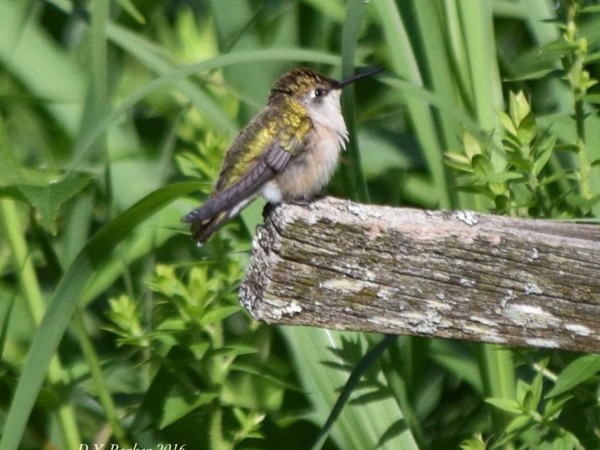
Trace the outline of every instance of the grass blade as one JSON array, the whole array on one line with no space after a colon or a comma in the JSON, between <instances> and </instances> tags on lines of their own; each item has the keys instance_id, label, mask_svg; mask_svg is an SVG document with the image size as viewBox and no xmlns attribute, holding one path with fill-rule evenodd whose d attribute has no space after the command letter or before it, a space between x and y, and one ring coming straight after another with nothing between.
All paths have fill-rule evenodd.
<instances>
[{"instance_id":1,"label":"grass blade","mask_svg":"<svg viewBox=\"0 0 600 450\"><path fill-rule=\"evenodd\" d=\"M198 189L198 183L184 183L165 187L147 196L103 227L85 246L65 273L51 298L46 312L32 342L5 424L4 429L12 431L3 435L0 444L0 450L17 450L32 409L47 372L51 360L71 319L96 268L110 256L112 250L137 226L147 218L169 203Z\"/></svg>"},{"instance_id":2,"label":"grass blade","mask_svg":"<svg viewBox=\"0 0 600 450\"><path fill-rule=\"evenodd\" d=\"M377 344L369 350L355 367L350 375L332 409L330 414L320 432L315 443L312 448L316 450L321 449L328 435L331 428L339 416L346 403L348 402L353 391L357 386L362 376L377 360L381 355L398 336L387 335Z\"/></svg>"},{"instance_id":3,"label":"grass blade","mask_svg":"<svg viewBox=\"0 0 600 450\"><path fill-rule=\"evenodd\" d=\"M422 75L404 23L396 5L392 0L382 0L373 3L386 38L389 63L396 75L405 80L421 87L424 85L424 79ZM443 208L449 208L451 204L445 168L440 156L444 150L438 136L437 128L429 106L419 98L405 97L407 111L424 155L439 201L439 206Z\"/></svg>"},{"instance_id":4,"label":"grass blade","mask_svg":"<svg viewBox=\"0 0 600 450\"><path fill-rule=\"evenodd\" d=\"M283 332L289 345L293 359L302 369L298 374L303 388L310 396L314 411L310 418L319 425L324 424L338 398L337 390L346 384L348 376L346 371L326 369L324 363L334 363L344 366L344 362L340 357L340 352L345 352L344 346L364 348L365 338L364 334L347 332L341 333L327 330L295 327L283 327ZM418 448L410 431L405 428L398 430L382 443L382 439L396 424L402 423L403 415L394 399L388 397L358 405L350 405L344 408L330 431L330 437L342 448L361 450L369 448L416 450ZM385 383L381 377L380 382Z\"/></svg>"},{"instance_id":5,"label":"grass blade","mask_svg":"<svg viewBox=\"0 0 600 450\"><path fill-rule=\"evenodd\" d=\"M369 198L368 190L366 180L363 173L354 117L354 86L348 86L344 91L344 102L343 107L345 119L349 133L349 141L347 146L349 165L348 170L344 171L346 175L347 184L353 198L359 201L368 202ZM354 74L355 58L357 43L364 14L364 2L361 0L352 0L347 3L347 7L345 19L342 30L342 79L348 78Z\"/></svg>"}]
</instances>

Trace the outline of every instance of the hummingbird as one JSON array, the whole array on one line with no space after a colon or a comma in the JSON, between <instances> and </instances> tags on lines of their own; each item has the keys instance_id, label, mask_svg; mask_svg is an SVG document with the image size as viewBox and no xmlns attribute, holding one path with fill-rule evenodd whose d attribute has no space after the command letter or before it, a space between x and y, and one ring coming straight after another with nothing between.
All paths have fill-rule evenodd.
<instances>
[{"instance_id":1,"label":"hummingbird","mask_svg":"<svg viewBox=\"0 0 600 450\"><path fill-rule=\"evenodd\" d=\"M311 68L302 67L293 69L276 80L269 94L267 106L241 130L226 152L217 182L211 195L205 203L182 218L182 222L191 224L191 232L199 247L215 232L257 197L262 194L269 203L310 200L329 182L336 167L341 150L345 148L348 141L348 132L341 111L340 97L343 88L357 80L380 73L382 69L371 69L340 81L325 76Z\"/></svg>"}]
</instances>

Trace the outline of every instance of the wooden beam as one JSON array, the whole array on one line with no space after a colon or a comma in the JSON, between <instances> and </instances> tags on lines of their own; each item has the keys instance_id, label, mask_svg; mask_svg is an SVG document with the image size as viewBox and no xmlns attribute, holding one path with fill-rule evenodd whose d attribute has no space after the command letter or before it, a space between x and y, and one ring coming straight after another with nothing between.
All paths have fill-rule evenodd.
<instances>
[{"instance_id":1,"label":"wooden beam","mask_svg":"<svg viewBox=\"0 0 600 450\"><path fill-rule=\"evenodd\" d=\"M600 227L544 220L525 220L461 211L454 212L430 211L359 204L326 197L307 206L288 204L267 208L264 225L257 229L251 262L240 291L241 302L256 319L271 323L314 326L332 329L442 337L517 346L540 347L595 352L600 351Z\"/></svg>"}]
</instances>

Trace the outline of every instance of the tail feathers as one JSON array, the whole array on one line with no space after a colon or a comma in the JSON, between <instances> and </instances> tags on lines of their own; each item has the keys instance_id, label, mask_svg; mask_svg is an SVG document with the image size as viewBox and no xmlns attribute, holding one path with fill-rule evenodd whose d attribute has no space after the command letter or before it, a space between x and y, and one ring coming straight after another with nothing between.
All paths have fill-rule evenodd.
<instances>
[{"instance_id":1,"label":"tail feathers","mask_svg":"<svg viewBox=\"0 0 600 450\"><path fill-rule=\"evenodd\" d=\"M234 217L249 203L257 196L255 195L241 201L231 209L225 210L215 210L215 203L211 199L201 207L194 210L182 218L182 222L191 224L191 231L194 239L200 247L214 232L221 228L230 218Z\"/></svg>"},{"instance_id":2,"label":"tail feathers","mask_svg":"<svg viewBox=\"0 0 600 450\"><path fill-rule=\"evenodd\" d=\"M231 217L228 211L227 211L214 215L213 217L202 220L194 220L191 224L191 231L194 239L199 247L209 238L209 237L223 226Z\"/></svg>"},{"instance_id":3,"label":"tail feathers","mask_svg":"<svg viewBox=\"0 0 600 450\"><path fill-rule=\"evenodd\" d=\"M181 221L185 223L194 223L203 222L210 219L223 209L219 209L218 199L213 198L208 200L205 204L200 207L195 209L183 217L182 217Z\"/></svg>"}]
</instances>

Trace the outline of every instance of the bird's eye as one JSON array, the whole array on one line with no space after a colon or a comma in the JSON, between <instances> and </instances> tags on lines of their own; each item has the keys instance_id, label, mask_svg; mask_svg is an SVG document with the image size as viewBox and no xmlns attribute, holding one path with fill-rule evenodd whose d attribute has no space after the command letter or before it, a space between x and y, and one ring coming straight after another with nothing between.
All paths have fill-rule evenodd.
<instances>
[{"instance_id":1,"label":"bird's eye","mask_svg":"<svg viewBox=\"0 0 600 450\"><path fill-rule=\"evenodd\" d=\"M314 91L315 98L316 97L320 97L326 94L326 91L324 89L320 88L316 88Z\"/></svg>"}]
</instances>

